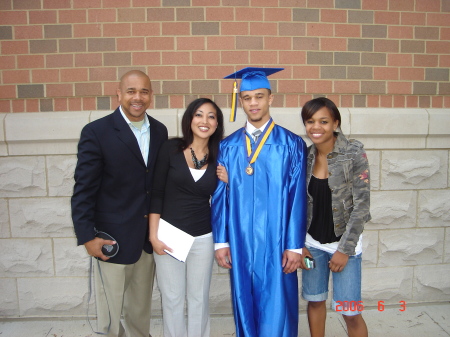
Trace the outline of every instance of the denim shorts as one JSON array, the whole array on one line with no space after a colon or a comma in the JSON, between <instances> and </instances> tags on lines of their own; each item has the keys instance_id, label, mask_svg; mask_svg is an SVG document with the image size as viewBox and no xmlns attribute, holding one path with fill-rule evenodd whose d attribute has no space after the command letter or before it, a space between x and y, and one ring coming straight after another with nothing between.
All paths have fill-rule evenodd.
<instances>
[{"instance_id":1,"label":"denim shorts","mask_svg":"<svg viewBox=\"0 0 450 337\"><path fill-rule=\"evenodd\" d=\"M363 304L361 300L361 259L362 253L354 256L350 256L344 270L340 272L332 272L333 290L333 295L332 306L334 310L344 315L351 316L356 315L361 313L363 309ZM314 269L302 270L302 297L307 301L318 302L327 300L328 295L328 287L330 271L328 263L332 257L333 254L314 248L307 247L314 259L316 267Z\"/></svg>"}]
</instances>

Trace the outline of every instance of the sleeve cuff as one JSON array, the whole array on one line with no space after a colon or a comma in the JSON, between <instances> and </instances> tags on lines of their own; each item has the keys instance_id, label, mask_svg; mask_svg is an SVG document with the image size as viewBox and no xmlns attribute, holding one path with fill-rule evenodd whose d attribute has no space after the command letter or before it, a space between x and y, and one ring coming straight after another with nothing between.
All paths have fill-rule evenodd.
<instances>
[{"instance_id":1,"label":"sleeve cuff","mask_svg":"<svg viewBox=\"0 0 450 337\"><path fill-rule=\"evenodd\" d=\"M222 248L226 248L230 247L229 244L230 243L215 243L214 246L215 246L214 249L217 250Z\"/></svg>"}]
</instances>

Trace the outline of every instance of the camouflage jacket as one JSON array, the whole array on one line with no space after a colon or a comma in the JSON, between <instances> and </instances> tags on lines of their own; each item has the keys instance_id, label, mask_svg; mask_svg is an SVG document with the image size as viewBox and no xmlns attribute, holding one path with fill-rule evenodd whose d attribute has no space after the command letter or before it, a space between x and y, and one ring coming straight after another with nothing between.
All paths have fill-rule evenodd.
<instances>
[{"instance_id":1,"label":"camouflage jacket","mask_svg":"<svg viewBox=\"0 0 450 337\"><path fill-rule=\"evenodd\" d=\"M347 140L343 134L339 133L332 152L327 155L329 173L328 184L332 194L332 205L334 228L335 235L338 236L342 235L338 245L338 251L350 255L354 255L356 246L360 235L362 233L365 223L371 219L370 210L370 191L369 168L367 157L362 143L356 140ZM308 149L307 186L309 185L315 160L316 149L313 143ZM308 192L308 229L311 223L312 219L313 199Z\"/></svg>"}]
</instances>

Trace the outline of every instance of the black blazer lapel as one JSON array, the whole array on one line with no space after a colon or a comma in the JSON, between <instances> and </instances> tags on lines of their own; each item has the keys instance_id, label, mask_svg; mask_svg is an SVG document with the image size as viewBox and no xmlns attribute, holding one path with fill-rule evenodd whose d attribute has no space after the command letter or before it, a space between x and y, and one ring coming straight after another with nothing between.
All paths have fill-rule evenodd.
<instances>
[{"instance_id":1,"label":"black blazer lapel","mask_svg":"<svg viewBox=\"0 0 450 337\"><path fill-rule=\"evenodd\" d=\"M117 136L123 143L127 145L130 150L137 158L142 165L145 165L138 143L136 138L129 126L126 122L119 109L114 110L113 118L115 131L116 129Z\"/></svg>"}]
</instances>

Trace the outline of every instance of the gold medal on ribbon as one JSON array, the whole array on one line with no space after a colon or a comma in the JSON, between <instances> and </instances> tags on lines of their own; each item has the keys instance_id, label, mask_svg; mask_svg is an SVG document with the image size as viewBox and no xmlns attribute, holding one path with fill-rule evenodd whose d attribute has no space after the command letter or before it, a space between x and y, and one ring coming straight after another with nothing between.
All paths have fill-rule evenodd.
<instances>
[{"instance_id":1,"label":"gold medal on ribbon","mask_svg":"<svg viewBox=\"0 0 450 337\"><path fill-rule=\"evenodd\" d=\"M255 163L260 152L267 139L275 126L275 122L271 118L268 126L260 136L255 144L255 148L252 152L252 148L250 138L247 134L245 134L247 153L248 166L246 167L245 171L247 175L254 175L254 169L251 164Z\"/></svg>"},{"instance_id":2,"label":"gold medal on ribbon","mask_svg":"<svg viewBox=\"0 0 450 337\"><path fill-rule=\"evenodd\" d=\"M246 167L245 171L247 175L253 175L253 169L251 165L250 164Z\"/></svg>"}]
</instances>

